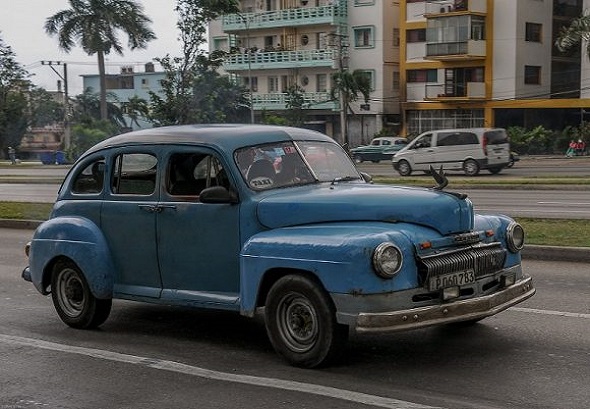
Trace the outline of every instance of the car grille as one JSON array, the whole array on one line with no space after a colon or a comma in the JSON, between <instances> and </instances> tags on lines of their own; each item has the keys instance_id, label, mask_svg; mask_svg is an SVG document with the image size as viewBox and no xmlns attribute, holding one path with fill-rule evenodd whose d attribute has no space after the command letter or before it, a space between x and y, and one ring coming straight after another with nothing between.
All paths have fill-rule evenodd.
<instances>
[{"instance_id":1,"label":"car grille","mask_svg":"<svg viewBox=\"0 0 590 409\"><path fill-rule=\"evenodd\" d=\"M418 265L419 275L422 283L425 283L429 277L462 271L473 270L477 278L482 277L496 272L503 268L504 263L506 256L506 250L498 243L492 243L490 244L480 244L468 247L436 254L424 256L418 258Z\"/></svg>"}]
</instances>

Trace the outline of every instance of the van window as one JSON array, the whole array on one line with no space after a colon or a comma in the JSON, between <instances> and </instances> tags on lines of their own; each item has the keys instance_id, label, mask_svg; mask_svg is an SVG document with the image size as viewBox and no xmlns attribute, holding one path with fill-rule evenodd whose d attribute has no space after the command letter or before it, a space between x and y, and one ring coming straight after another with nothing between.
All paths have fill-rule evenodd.
<instances>
[{"instance_id":1,"label":"van window","mask_svg":"<svg viewBox=\"0 0 590 409\"><path fill-rule=\"evenodd\" d=\"M489 145L493 145L509 143L509 139L507 134L504 129L500 129L496 130L490 131L485 132L484 136L487 138L487 142Z\"/></svg>"},{"instance_id":2,"label":"van window","mask_svg":"<svg viewBox=\"0 0 590 409\"><path fill-rule=\"evenodd\" d=\"M466 145L474 145L478 144L478 140L477 136L473 133L467 132L443 132L438 134L438 139L437 146L443 146Z\"/></svg>"}]
</instances>

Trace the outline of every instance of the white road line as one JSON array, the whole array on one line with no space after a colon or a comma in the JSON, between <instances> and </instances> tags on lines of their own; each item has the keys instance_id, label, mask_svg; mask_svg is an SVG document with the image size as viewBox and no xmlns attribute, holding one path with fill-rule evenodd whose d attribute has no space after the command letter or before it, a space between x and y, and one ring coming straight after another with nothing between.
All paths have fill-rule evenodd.
<instances>
[{"instance_id":1,"label":"white road line","mask_svg":"<svg viewBox=\"0 0 590 409\"><path fill-rule=\"evenodd\" d=\"M544 201L540 201L542 202L537 202L537 204L545 204L554 205L573 206L590 206L590 202L578 202L580 203L572 202L558 202Z\"/></svg>"},{"instance_id":2,"label":"white road line","mask_svg":"<svg viewBox=\"0 0 590 409\"><path fill-rule=\"evenodd\" d=\"M17 345L67 353L77 354L99 359L137 365L209 379L299 392L311 394L358 403L371 406L393 409L441 409L435 407L384 397L330 387L306 383L277 379L235 374L216 371L171 361L154 358L138 356L97 349L72 346L30 338L6 335L0 334L0 342L11 345Z\"/></svg>"},{"instance_id":3,"label":"white road line","mask_svg":"<svg viewBox=\"0 0 590 409\"><path fill-rule=\"evenodd\" d=\"M521 312L548 315L562 316L566 317L577 318L590 319L590 314L565 312L559 311L545 310L529 308L515 307L511 307L508 311L512 310L513 311L517 311Z\"/></svg>"}]
</instances>

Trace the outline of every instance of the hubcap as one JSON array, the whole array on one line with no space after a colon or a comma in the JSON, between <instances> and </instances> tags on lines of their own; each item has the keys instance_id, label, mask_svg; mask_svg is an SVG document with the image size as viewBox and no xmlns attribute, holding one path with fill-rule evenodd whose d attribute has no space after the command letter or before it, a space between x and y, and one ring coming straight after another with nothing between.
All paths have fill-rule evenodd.
<instances>
[{"instance_id":1,"label":"hubcap","mask_svg":"<svg viewBox=\"0 0 590 409\"><path fill-rule=\"evenodd\" d=\"M313 306L308 299L298 294L292 293L282 297L277 313L278 326L281 337L289 349L295 352L300 353L307 352L314 346L318 336L318 325L316 312Z\"/></svg>"},{"instance_id":2,"label":"hubcap","mask_svg":"<svg viewBox=\"0 0 590 409\"><path fill-rule=\"evenodd\" d=\"M69 316L74 318L80 315L84 307L85 301L85 294L83 284L78 275L73 269L64 269L59 274L57 282L57 288L53 290L56 291L59 304L63 311Z\"/></svg>"}]
</instances>

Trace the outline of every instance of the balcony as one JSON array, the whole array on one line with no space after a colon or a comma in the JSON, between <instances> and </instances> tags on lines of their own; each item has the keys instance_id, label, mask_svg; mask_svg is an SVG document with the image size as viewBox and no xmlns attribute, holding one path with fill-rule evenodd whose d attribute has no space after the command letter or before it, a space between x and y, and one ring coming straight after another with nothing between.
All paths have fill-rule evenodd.
<instances>
[{"instance_id":1,"label":"balcony","mask_svg":"<svg viewBox=\"0 0 590 409\"><path fill-rule=\"evenodd\" d=\"M485 82L468 82L466 83L444 84L427 84L426 86L425 100L445 101L470 100L485 99Z\"/></svg>"},{"instance_id":2,"label":"balcony","mask_svg":"<svg viewBox=\"0 0 590 409\"><path fill-rule=\"evenodd\" d=\"M338 2L343 5L338 4L318 7L292 8L254 13L231 14L223 16L222 21L222 28L224 32L229 33L246 30L276 28L327 24L336 26L347 23L347 13L346 2Z\"/></svg>"},{"instance_id":3,"label":"balcony","mask_svg":"<svg viewBox=\"0 0 590 409\"><path fill-rule=\"evenodd\" d=\"M286 105L287 93L270 93L268 94L253 94L253 103L255 111L266 110L285 110L287 109ZM303 93L303 109L317 109L337 111L339 107L338 101L330 100L330 93L326 92L317 92L313 93Z\"/></svg>"},{"instance_id":4,"label":"balcony","mask_svg":"<svg viewBox=\"0 0 590 409\"><path fill-rule=\"evenodd\" d=\"M237 71L250 70L278 69L285 68L324 67L338 68L339 54L336 49L317 49L315 50L272 51L268 52L264 51L245 53L239 53L229 54L224 62L224 69L229 72Z\"/></svg>"},{"instance_id":5,"label":"balcony","mask_svg":"<svg viewBox=\"0 0 590 409\"><path fill-rule=\"evenodd\" d=\"M486 0L441 0L437 1L426 2L425 14L425 18L434 17L438 15L450 13L478 13L485 14L487 10Z\"/></svg>"},{"instance_id":6,"label":"balcony","mask_svg":"<svg viewBox=\"0 0 590 409\"><path fill-rule=\"evenodd\" d=\"M485 59L486 55L486 40L467 40L465 41L438 43L428 43L426 46L426 55L428 59L449 61L456 60Z\"/></svg>"}]
</instances>

